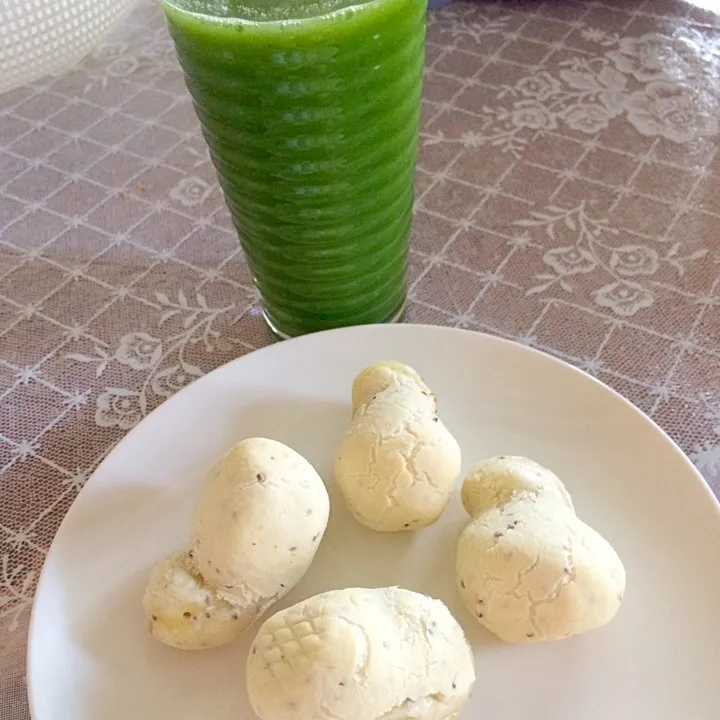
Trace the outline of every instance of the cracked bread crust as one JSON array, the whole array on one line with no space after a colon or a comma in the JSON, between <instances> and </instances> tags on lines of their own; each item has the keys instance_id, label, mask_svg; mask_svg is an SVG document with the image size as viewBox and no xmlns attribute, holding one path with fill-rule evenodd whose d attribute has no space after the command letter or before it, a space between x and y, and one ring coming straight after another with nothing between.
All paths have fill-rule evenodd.
<instances>
[{"instance_id":1,"label":"cracked bread crust","mask_svg":"<svg viewBox=\"0 0 720 720\"><path fill-rule=\"evenodd\" d=\"M370 402L374 396L382 392L392 385L398 383L403 383L418 387L421 391L430 392L422 377L412 368L396 361L381 361L371 365L363 370L355 379L352 386L352 409L353 417L361 406Z\"/></svg>"},{"instance_id":2,"label":"cracked bread crust","mask_svg":"<svg viewBox=\"0 0 720 720\"><path fill-rule=\"evenodd\" d=\"M503 504L512 499L526 498L530 500L540 498L551 500L554 504L564 505L574 512L572 500L566 488L556 475L536 462L522 456L499 456L479 463L469 473L463 483L461 491L462 503L467 513L473 518L483 511Z\"/></svg>"},{"instance_id":3,"label":"cracked bread crust","mask_svg":"<svg viewBox=\"0 0 720 720\"><path fill-rule=\"evenodd\" d=\"M352 423L341 444L335 462L335 478L348 507L358 521L374 530L390 532L415 529L435 523L446 507L460 470L460 449L455 439L438 418L436 399L414 370L396 364L380 363L364 371L357 377L353 390L354 402L359 398L366 400L356 407ZM366 388L372 388L376 393L366 398Z\"/></svg>"},{"instance_id":4,"label":"cracked bread crust","mask_svg":"<svg viewBox=\"0 0 720 720\"><path fill-rule=\"evenodd\" d=\"M624 567L616 552L604 538L577 517L566 490L556 476L526 458L504 457L483 462L469 474L463 485L463 498L466 509L476 510L475 517L459 536L456 558L457 587L465 606L485 627L504 641L519 644L562 639L603 626L614 617L622 601L626 579Z\"/></svg>"}]
</instances>

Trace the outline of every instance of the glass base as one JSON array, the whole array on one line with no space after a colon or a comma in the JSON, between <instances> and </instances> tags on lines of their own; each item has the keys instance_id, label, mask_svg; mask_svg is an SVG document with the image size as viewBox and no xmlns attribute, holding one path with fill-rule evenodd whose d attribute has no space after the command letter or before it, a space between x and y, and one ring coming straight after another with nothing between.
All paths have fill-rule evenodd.
<instances>
[{"instance_id":1,"label":"glass base","mask_svg":"<svg viewBox=\"0 0 720 720\"><path fill-rule=\"evenodd\" d=\"M283 332L275 326L263 307L262 315L275 340L287 340L294 337ZM407 303L403 303L403 304L399 311L390 318L384 321L381 321L381 324L385 324L400 323L404 321Z\"/></svg>"}]
</instances>

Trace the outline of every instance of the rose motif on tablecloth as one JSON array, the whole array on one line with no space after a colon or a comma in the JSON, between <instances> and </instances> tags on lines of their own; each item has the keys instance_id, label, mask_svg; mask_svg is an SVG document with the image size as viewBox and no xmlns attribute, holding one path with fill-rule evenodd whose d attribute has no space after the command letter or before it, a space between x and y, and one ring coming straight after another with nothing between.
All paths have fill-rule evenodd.
<instances>
[{"instance_id":1,"label":"rose motif on tablecloth","mask_svg":"<svg viewBox=\"0 0 720 720\"><path fill-rule=\"evenodd\" d=\"M653 249L646 246L636 245L625 245L612 250L609 262L611 268L620 275L626 276L649 275L653 275L657 270L659 266L659 260L657 252Z\"/></svg>"},{"instance_id":2,"label":"rose motif on tablecloth","mask_svg":"<svg viewBox=\"0 0 720 720\"><path fill-rule=\"evenodd\" d=\"M115 354L115 359L120 363L138 370L148 369L157 364L162 354L162 341L143 332L133 332L123 336L120 340L118 348Z\"/></svg>"},{"instance_id":3,"label":"rose motif on tablecloth","mask_svg":"<svg viewBox=\"0 0 720 720\"><path fill-rule=\"evenodd\" d=\"M566 113L579 105L585 107L604 106L608 120L623 113L623 105L626 95L627 78L617 70L608 64L604 64L600 69L593 68L576 59L567 62L568 69L561 70L559 74L561 78L572 90L565 93L565 99L579 100L581 102L567 106L563 104L558 110L562 113ZM594 115L599 118L599 114L595 110Z\"/></svg>"},{"instance_id":4,"label":"rose motif on tablecloth","mask_svg":"<svg viewBox=\"0 0 720 720\"><path fill-rule=\"evenodd\" d=\"M569 107L563 114L563 118L570 128L577 131L589 134L594 134L608 126L609 121L613 118L613 114L608 111L608 109L597 103L590 103L586 104L580 104Z\"/></svg>"},{"instance_id":5,"label":"rose motif on tablecloth","mask_svg":"<svg viewBox=\"0 0 720 720\"><path fill-rule=\"evenodd\" d=\"M619 38L618 49L606 53L607 57L623 72L631 74L639 81L646 82L668 78L668 72L675 72L683 61L673 45L673 40L658 33L650 33L639 37L629 37Z\"/></svg>"},{"instance_id":6,"label":"rose motif on tablecloth","mask_svg":"<svg viewBox=\"0 0 720 720\"><path fill-rule=\"evenodd\" d=\"M560 82L546 71L542 71L523 78L515 84L515 88L519 94L527 98L533 98L541 101L546 99L562 88Z\"/></svg>"},{"instance_id":7,"label":"rose motif on tablecloth","mask_svg":"<svg viewBox=\"0 0 720 720\"><path fill-rule=\"evenodd\" d=\"M593 136L609 127L613 119L623 117L641 134L652 137L662 137L675 142L687 142L698 136L713 136L720 132L719 103L710 70L712 66L702 59L690 41L679 37L666 37L658 33L650 33L637 37L624 37L588 29L582 36L603 46L603 52L596 56L576 55L560 61L556 73L538 69L510 84L500 86L497 93L498 103L485 105L480 110L477 130L465 131L461 137L451 137L442 130L420 133L424 146L458 143L471 147L497 147L519 159L532 141L527 131L556 130L562 123L574 131ZM510 107L501 101L512 97Z\"/></svg>"},{"instance_id":8,"label":"rose motif on tablecloth","mask_svg":"<svg viewBox=\"0 0 720 720\"><path fill-rule=\"evenodd\" d=\"M680 143L689 142L700 136L712 136L718 134L717 102L710 99L694 89L681 84L658 81L649 83L644 90L632 93L625 101L628 120L641 134L648 136L660 136L672 141Z\"/></svg>"},{"instance_id":9,"label":"rose motif on tablecloth","mask_svg":"<svg viewBox=\"0 0 720 720\"><path fill-rule=\"evenodd\" d=\"M165 369L154 376L151 385L153 392L160 397L169 397L179 390L192 382L203 374L200 369L187 363L180 365L176 365Z\"/></svg>"},{"instance_id":10,"label":"rose motif on tablecloth","mask_svg":"<svg viewBox=\"0 0 720 720\"><path fill-rule=\"evenodd\" d=\"M117 427L127 431L142 419L143 415L140 403L139 393L120 388L107 388L105 392L99 395L96 402L95 422L98 426L108 428Z\"/></svg>"},{"instance_id":11,"label":"rose motif on tablecloth","mask_svg":"<svg viewBox=\"0 0 720 720\"><path fill-rule=\"evenodd\" d=\"M544 254L543 261L552 268L560 275L571 275L587 273L591 272L596 266L596 261L592 253L583 248L571 246L551 249Z\"/></svg>"},{"instance_id":12,"label":"rose motif on tablecloth","mask_svg":"<svg viewBox=\"0 0 720 720\"><path fill-rule=\"evenodd\" d=\"M525 128L535 130L551 130L557 128L557 123L555 117L550 113L546 107L535 101L529 100L516 102L510 116L511 123L517 128Z\"/></svg>"},{"instance_id":13,"label":"rose motif on tablecloth","mask_svg":"<svg viewBox=\"0 0 720 720\"><path fill-rule=\"evenodd\" d=\"M185 207L193 207L203 202L208 196L212 190L212 186L200 178L193 176L189 176L181 179L177 185L170 191L170 198L178 202Z\"/></svg>"},{"instance_id":14,"label":"rose motif on tablecloth","mask_svg":"<svg viewBox=\"0 0 720 720\"><path fill-rule=\"evenodd\" d=\"M611 310L617 315L627 317L635 315L641 309L650 307L654 300L653 295L645 288L637 283L626 281L617 281L604 286L594 293L594 298L597 305Z\"/></svg>"}]
</instances>

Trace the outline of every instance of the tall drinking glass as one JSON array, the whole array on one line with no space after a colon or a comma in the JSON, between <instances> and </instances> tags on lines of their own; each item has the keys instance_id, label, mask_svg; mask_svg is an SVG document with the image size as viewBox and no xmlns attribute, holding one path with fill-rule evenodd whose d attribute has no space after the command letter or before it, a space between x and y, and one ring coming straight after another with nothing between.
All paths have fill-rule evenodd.
<instances>
[{"instance_id":1,"label":"tall drinking glass","mask_svg":"<svg viewBox=\"0 0 720 720\"><path fill-rule=\"evenodd\" d=\"M281 338L334 327L400 320L404 309L424 52L427 0L162 0L172 37L229 208L256 283L270 328Z\"/></svg>"}]
</instances>

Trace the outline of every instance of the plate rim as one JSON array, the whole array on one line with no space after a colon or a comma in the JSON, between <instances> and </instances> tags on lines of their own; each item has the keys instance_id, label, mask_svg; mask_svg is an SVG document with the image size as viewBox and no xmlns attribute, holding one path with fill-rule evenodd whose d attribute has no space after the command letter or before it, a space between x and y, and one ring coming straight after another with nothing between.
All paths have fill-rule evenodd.
<instances>
[{"instance_id":1,"label":"plate rim","mask_svg":"<svg viewBox=\"0 0 720 720\"><path fill-rule=\"evenodd\" d=\"M691 473L714 509L720 531L720 499L715 494L707 481L674 439L655 421L620 393L613 388L579 368L547 351L521 343L515 340L477 330L419 323L404 323L400 324L371 324L338 328L307 334L285 340L274 342L228 361L208 372L161 403L125 434L110 450L87 480L60 523L46 554L38 579L29 619L25 657L26 664L25 675L29 710L32 720L44 720L35 713L33 700L35 693L31 670L37 623L36 602L43 588L47 567L52 558L57 541L65 526L75 513L78 499L95 477L119 450L121 446L130 440L147 420L159 410L183 394L187 394L193 386L215 373L226 372L228 367L241 363L250 356L286 352L285 347L314 342L317 338L378 332L383 333L426 332L478 338L479 342L495 343L536 358L578 374L601 390L607 392L634 414L639 421L649 424L682 460L683 464Z\"/></svg>"}]
</instances>

